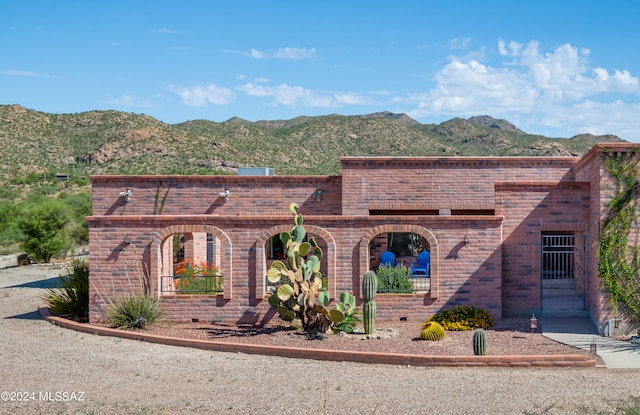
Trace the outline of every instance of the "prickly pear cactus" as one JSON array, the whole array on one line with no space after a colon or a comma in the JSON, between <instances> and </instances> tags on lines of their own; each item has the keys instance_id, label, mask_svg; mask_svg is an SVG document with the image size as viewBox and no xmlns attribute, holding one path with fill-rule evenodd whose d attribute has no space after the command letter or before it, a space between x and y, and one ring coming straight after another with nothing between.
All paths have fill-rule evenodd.
<instances>
[{"instance_id":1,"label":"prickly pear cactus","mask_svg":"<svg viewBox=\"0 0 640 415\"><path fill-rule=\"evenodd\" d=\"M363 317L365 334L371 334L375 333L375 321L377 310L377 306L375 301L377 289L377 275L372 271L368 271L364 273L363 282L363 296L364 300L363 309Z\"/></svg>"},{"instance_id":2,"label":"prickly pear cactus","mask_svg":"<svg viewBox=\"0 0 640 415\"><path fill-rule=\"evenodd\" d=\"M303 217L298 212L299 206L292 202L290 209L294 216L294 225L291 232L284 232L280 234L286 253L286 260L273 262L267 273L267 278L271 283L279 284L275 294L269 298L269 304L279 312L280 318L295 325L299 325L307 331L326 332L331 324L330 314L326 307L329 303L329 297L328 292L322 290L322 275L320 271L322 252L313 237L305 243L306 231L303 225Z\"/></svg>"},{"instance_id":3,"label":"prickly pear cactus","mask_svg":"<svg viewBox=\"0 0 640 415\"><path fill-rule=\"evenodd\" d=\"M486 355L487 342L486 339L486 332L482 329L475 329L473 337L473 345L474 355Z\"/></svg>"}]
</instances>

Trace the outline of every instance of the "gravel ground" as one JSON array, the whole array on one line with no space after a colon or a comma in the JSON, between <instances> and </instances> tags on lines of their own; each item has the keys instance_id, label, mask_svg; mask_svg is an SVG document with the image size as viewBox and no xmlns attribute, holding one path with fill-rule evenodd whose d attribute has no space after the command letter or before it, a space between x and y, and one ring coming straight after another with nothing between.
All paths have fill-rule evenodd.
<instances>
[{"instance_id":1,"label":"gravel ground","mask_svg":"<svg viewBox=\"0 0 640 415\"><path fill-rule=\"evenodd\" d=\"M31 266L0 270L0 414L136 414L140 413L177 414L186 413L257 414L271 413L284 414L381 414L392 413L415 414L434 413L457 414L562 414L616 413L640 395L640 371L595 368L575 369L435 368L313 361L197 350L78 333L49 324L39 317L37 309L43 289L62 271L56 266Z\"/></svg>"}]
</instances>

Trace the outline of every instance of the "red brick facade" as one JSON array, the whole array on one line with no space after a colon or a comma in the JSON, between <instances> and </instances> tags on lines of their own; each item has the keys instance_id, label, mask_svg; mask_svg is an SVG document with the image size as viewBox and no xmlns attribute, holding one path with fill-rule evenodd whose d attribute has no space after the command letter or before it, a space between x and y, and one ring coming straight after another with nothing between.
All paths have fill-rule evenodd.
<instances>
[{"instance_id":1,"label":"red brick facade","mask_svg":"<svg viewBox=\"0 0 640 415\"><path fill-rule=\"evenodd\" d=\"M603 204L600 147L596 147L584 157L342 157L342 176L92 176L93 215L88 218L90 230L90 321L102 321L106 305L123 293L141 289L141 280L148 278L153 294L159 296L168 318L175 321L211 321L233 323L263 323L278 318L268 304L265 277L271 258L268 252L271 238L292 227L289 203L298 203L307 232L316 238L325 253L321 271L327 276L329 293L335 300L343 290L359 295L363 272L377 266L389 232L411 232L421 236L431 253L431 292L377 295L378 320L422 321L439 310L469 303L490 310L494 318L540 311L541 305L541 232L570 230L584 249L577 253L576 286L586 294L588 309L598 322L609 317L599 286L595 245ZM186 295L160 291L162 276L172 276L175 245L173 235L182 235L185 256L196 259L207 258L207 234L214 249L213 259L225 277L222 295ZM132 194L129 202L120 194L128 188ZM221 194L224 188L230 191L227 202Z\"/></svg>"}]
</instances>

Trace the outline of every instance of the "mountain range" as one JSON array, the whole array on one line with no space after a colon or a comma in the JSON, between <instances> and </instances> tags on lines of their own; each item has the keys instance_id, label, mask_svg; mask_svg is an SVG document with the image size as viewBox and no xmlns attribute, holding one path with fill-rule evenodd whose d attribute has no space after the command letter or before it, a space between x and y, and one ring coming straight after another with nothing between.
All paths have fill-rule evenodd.
<instances>
[{"instance_id":1,"label":"mountain range","mask_svg":"<svg viewBox=\"0 0 640 415\"><path fill-rule=\"evenodd\" d=\"M92 174L234 174L238 166L273 167L276 175L299 174L340 175L339 156L559 156L582 155L598 142L625 141L616 136L582 134L567 138L552 138L526 133L508 121L484 115L464 119L456 118L437 124L422 124L404 114L386 112L349 116L335 114L323 116L303 116L288 120L250 121L235 117L223 122L196 120L175 124L166 124L147 115L108 110L66 114L45 113L15 105L0 105L0 144L6 150L0 153L0 177L6 180L31 174L58 174L86 176Z\"/></svg>"}]
</instances>

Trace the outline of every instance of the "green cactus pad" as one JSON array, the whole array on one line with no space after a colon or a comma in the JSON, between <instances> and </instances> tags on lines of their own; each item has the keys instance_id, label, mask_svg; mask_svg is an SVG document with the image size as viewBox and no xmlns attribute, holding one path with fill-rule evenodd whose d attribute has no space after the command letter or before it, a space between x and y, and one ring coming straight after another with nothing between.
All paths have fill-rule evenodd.
<instances>
[{"instance_id":1,"label":"green cactus pad","mask_svg":"<svg viewBox=\"0 0 640 415\"><path fill-rule=\"evenodd\" d=\"M274 268L280 271L284 271L287 269L285 264L281 261L277 260L273 262L272 261L270 268Z\"/></svg>"},{"instance_id":2,"label":"green cactus pad","mask_svg":"<svg viewBox=\"0 0 640 415\"><path fill-rule=\"evenodd\" d=\"M311 250L312 247L310 243L306 242L302 242L299 246L298 251L301 256L307 256Z\"/></svg>"},{"instance_id":3,"label":"green cactus pad","mask_svg":"<svg viewBox=\"0 0 640 415\"><path fill-rule=\"evenodd\" d=\"M282 275L281 271L273 267L268 270L267 274L267 278L270 283L278 283L280 280Z\"/></svg>"},{"instance_id":4,"label":"green cactus pad","mask_svg":"<svg viewBox=\"0 0 640 415\"><path fill-rule=\"evenodd\" d=\"M278 298L284 302L286 302L294 294L294 290L291 286L287 284L284 284L277 288L277 294Z\"/></svg>"},{"instance_id":5,"label":"green cactus pad","mask_svg":"<svg viewBox=\"0 0 640 415\"><path fill-rule=\"evenodd\" d=\"M278 295L271 295L268 300L269 303L271 307L276 308L282 305L281 302L281 300L276 296Z\"/></svg>"},{"instance_id":6,"label":"green cactus pad","mask_svg":"<svg viewBox=\"0 0 640 415\"><path fill-rule=\"evenodd\" d=\"M321 291L318 296L318 301L321 305L325 306L329 305L330 301L330 296L328 291Z\"/></svg>"},{"instance_id":7,"label":"green cactus pad","mask_svg":"<svg viewBox=\"0 0 640 415\"><path fill-rule=\"evenodd\" d=\"M344 320L345 316L345 314L341 311L337 309L333 309L329 311L329 312L331 320L333 323L338 323Z\"/></svg>"}]
</instances>

